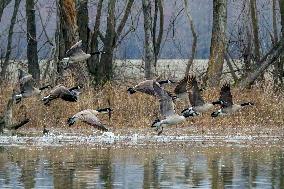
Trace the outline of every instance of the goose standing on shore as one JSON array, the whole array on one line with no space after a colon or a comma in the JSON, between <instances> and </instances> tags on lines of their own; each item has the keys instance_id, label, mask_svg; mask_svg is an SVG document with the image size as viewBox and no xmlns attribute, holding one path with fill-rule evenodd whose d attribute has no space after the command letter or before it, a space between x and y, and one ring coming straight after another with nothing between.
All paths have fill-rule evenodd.
<instances>
[{"instance_id":1,"label":"goose standing on shore","mask_svg":"<svg viewBox=\"0 0 284 189\"><path fill-rule=\"evenodd\" d=\"M158 85L170 84L175 82L171 80L163 80L159 81L153 80L146 80L144 81L143 81L137 84L136 86L128 88L127 90L129 94L133 94L137 92L138 91L142 93L143 93L154 96L156 95L156 93L153 87L153 84L157 82L160 84Z\"/></svg>"},{"instance_id":2,"label":"goose standing on shore","mask_svg":"<svg viewBox=\"0 0 284 189\"><path fill-rule=\"evenodd\" d=\"M193 116L195 116L213 109L214 105L219 104L219 102L211 102L213 103L208 102L206 103L201 95L200 89L198 86L198 84L195 76L189 76L188 79L187 87L186 87L188 94L189 99L191 107L185 109L180 113L184 113L187 112Z\"/></svg>"},{"instance_id":3,"label":"goose standing on shore","mask_svg":"<svg viewBox=\"0 0 284 189\"><path fill-rule=\"evenodd\" d=\"M74 115L67 120L68 125L71 126L78 120L80 120L100 130L104 131L108 131L109 129L103 124L101 122L98 118L97 115L103 113L108 113L110 119L112 110L111 108L104 108L102 109L93 110L91 109L87 109L79 112Z\"/></svg>"},{"instance_id":4,"label":"goose standing on shore","mask_svg":"<svg viewBox=\"0 0 284 189\"><path fill-rule=\"evenodd\" d=\"M217 103L221 105L221 109L220 109L217 111L212 113L211 116L214 117L218 117L216 116L231 114L241 109L246 106L250 105L254 105L254 103L250 102L248 102L240 104L234 104L233 101L232 95L230 89L230 85L228 84L226 84L222 86L220 93L220 97Z\"/></svg>"},{"instance_id":5,"label":"goose standing on shore","mask_svg":"<svg viewBox=\"0 0 284 189\"><path fill-rule=\"evenodd\" d=\"M169 93L162 88L160 86L157 82L154 82L153 85L154 89L156 92L159 99L160 105L160 109L161 115L165 118L161 120L159 119L157 119L153 122L151 127L156 127L156 131L159 131L158 134L159 135L162 133L164 125L165 126L174 125L182 122L186 120L186 118L191 116L192 115L185 111L183 115L178 115L175 111L175 106L173 100L173 99L169 94ZM161 129L159 132L160 127Z\"/></svg>"},{"instance_id":6,"label":"goose standing on shore","mask_svg":"<svg viewBox=\"0 0 284 189\"><path fill-rule=\"evenodd\" d=\"M35 87L36 83L31 74L29 74L25 72L21 69L19 69L19 78L20 90L20 94L17 94L15 95L16 103L18 103L20 102L22 98L27 98L32 96L39 95L41 92L43 90L50 87L50 85L47 85L43 87L39 88Z\"/></svg>"},{"instance_id":7,"label":"goose standing on shore","mask_svg":"<svg viewBox=\"0 0 284 189\"><path fill-rule=\"evenodd\" d=\"M60 98L65 101L73 102L77 102L79 97L80 91L79 93L80 86L76 86L71 88L68 88L62 85L57 85L59 86L54 87L50 92L48 96L42 98L42 102L43 100L45 105L49 105L50 101L54 100L55 99Z\"/></svg>"}]
</instances>

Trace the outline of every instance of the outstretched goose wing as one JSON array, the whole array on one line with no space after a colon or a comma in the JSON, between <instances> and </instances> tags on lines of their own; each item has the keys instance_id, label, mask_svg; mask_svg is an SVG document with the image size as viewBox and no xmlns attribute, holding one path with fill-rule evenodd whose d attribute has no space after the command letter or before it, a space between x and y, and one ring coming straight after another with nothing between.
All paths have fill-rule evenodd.
<instances>
[{"instance_id":1,"label":"outstretched goose wing","mask_svg":"<svg viewBox=\"0 0 284 189\"><path fill-rule=\"evenodd\" d=\"M32 91L35 84L35 80L33 79L32 75L28 74L29 75L24 76L19 80L20 88L21 93L25 92Z\"/></svg>"},{"instance_id":2,"label":"outstretched goose wing","mask_svg":"<svg viewBox=\"0 0 284 189\"><path fill-rule=\"evenodd\" d=\"M172 98L169 93L162 88L160 86L157 82L154 82L153 85L153 87L155 91L157 96L158 96L160 103L160 111L162 116L167 117L175 114L175 107Z\"/></svg>"},{"instance_id":3,"label":"outstretched goose wing","mask_svg":"<svg viewBox=\"0 0 284 189\"><path fill-rule=\"evenodd\" d=\"M190 77L186 76L181 80L180 80L174 90L175 94L179 95L178 94L186 93L187 91L187 83L189 78Z\"/></svg>"},{"instance_id":4,"label":"outstretched goose wing","mask_svg":"<svg viewBox=\"0 0 284 189\"><path fill-rule=\"evenodd\" d=\"M80 54L84 53L82 49L82 40L79 41L75 44L66 52L66 56L68 57L73 56L77 54Z\"/></svg>"},{"instance_id":5,"label":"outstretched goose wing","mask_svg":"<svg viewBox=\"0 0 284 189\"><path fill-rule=\"evenodd\" d=\"M153 82L155 81L151 80L146 80L144 81L143 81L137 84L134 88L137 92L138 91L146 94L153 95L154 97L155 93L153 86Z\"/></svg>"},{"instance_id":6,"label":"outstretched goose wing","mask_svg":"<svg viewBox=\"0 0 284 189\"><path fill-rule=\"evenodd\" d=\"M230 89L230 85L228 84L224 84L221 89L220 94L220 99L218 99L222 101L222 106L224 107L228 107L233 105L232 95Z\"/></svg>"},{"instance_id":7,"label":"outstretched goose wing","mask_svg":"<svg viewBox=\"0 0 284 189\"><path fill-rule=\"evenodd\" d=\"M86 123L100 130L104 131L108 131L108 128L102 124L95 114L92 113L92 110L86 109L88 110L84 110L77 113L72 117L77 118Z\"/></svg>"},{"instance_id":8,"label":"outstretched goose wing","mask_svg":"<svg viewBox=\"0 0 284 189\"><path fill-rule=\"evenodd\" d=\"M195 76L190 76L188 81L187 88L189 96L189 99L192 106L202 106L204 103L204 101L200 93L200 89L199 89L197 81Z\"/></svg>"}]
</instances>

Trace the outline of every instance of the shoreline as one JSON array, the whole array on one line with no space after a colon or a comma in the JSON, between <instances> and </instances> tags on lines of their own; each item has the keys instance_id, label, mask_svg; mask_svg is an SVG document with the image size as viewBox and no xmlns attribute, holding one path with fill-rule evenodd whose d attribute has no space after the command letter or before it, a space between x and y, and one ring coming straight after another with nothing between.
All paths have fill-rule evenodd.
<instances>
[{"instance_id":1,"label":"shoreline","mask_svg":"<svg viewBox=\"0 0 284 189\"><path fill-rule=\"evenodd\" d=\"M283 146L284 142L284 134L283 129L278 128L272 129L266 129L258 127L253 131L249 132L236 131L236 128L212 128L203 132L195 126L191 126L187 127L180 127L165 128L162 135L158 136L154 130L155 129L147 128L116 129L111 132L102 132L92 128L83 128L66 129L50 128L49 135L43 135L40 129L30 128L19 131L17 135L11 136L4 135L0 137L0 145L4 147L58 147L62 146L66 147L79 146L87 146L97 148L113 147L116 148L156 148L174 146L236 146L246 146L250 145L259 146ZM249 128L242 128L242 130L246 130Z\"/></svg>"}]
</instances>

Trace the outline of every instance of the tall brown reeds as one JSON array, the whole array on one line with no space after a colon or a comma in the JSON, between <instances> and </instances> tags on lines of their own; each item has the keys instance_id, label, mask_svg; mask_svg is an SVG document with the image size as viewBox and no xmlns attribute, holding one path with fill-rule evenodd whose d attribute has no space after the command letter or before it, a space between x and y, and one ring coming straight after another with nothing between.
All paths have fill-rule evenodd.
<instances>
[{"instance_id":1,"label":"tall brown reeds","mask_svg":"<svg viewBox=\"0 0 284 189\"><path fill-rule=\"evenodd\" d=\"M77 112L84 109L95 109L109 106L114 110L112 118L109 123L108 117L104 115L100 115L100 119L114 131L125 128L125 131L135 129L150 127L153 120L159 116L159 101L154 97L138 93L132 95L128 95L126 90L128 86L116 84L108 84L103 87L95 89L91 88L84 88L81 94L79 101L75 103L66 102L59 99L52 101L50 106L45 106L41 101L41 96L35 97L23 99L21 103L14 105L14 112L15 120L20 120L26 112L31 121L21 130L33 128L40 131L45 125L48 128L68 129L66 122L67 118L73 115ZM281 128L284 124L284 100L283 94L274 94L270 88L264 89L255 88L250 90L242 91L233 87L232 92L235 104L248 101L254 102L255 106L246 107L233 115L214 118L210 116L211 111L206 114L196 117L190 119L181 125L178 125L177 128L194 128L203 132L211 131L218 128L222 130L229 128L236 131L240 131L249 133L253 131L269 130L269 128ZM5 107L9 96L12 92L13 86L2 88L0 95L0 109L2 114ZM203 92L204 98L208 101L213 101L219 98L219 89L216 90L207 90ZM87 130L91 127L83 123L79 123L69 129L77 132L83 132L83 130ZM176 102L176 111L179 112L187 106L181 102ZM42 96L48 92L43 92ZM190 133L191 129L187 131Z\"/></svg>"}]
</instances>

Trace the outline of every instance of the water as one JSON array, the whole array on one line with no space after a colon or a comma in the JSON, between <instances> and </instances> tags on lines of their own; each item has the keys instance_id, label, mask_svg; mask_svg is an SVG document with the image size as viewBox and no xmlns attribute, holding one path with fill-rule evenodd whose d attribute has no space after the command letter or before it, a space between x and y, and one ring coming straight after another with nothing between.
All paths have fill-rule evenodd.
<instances>
[{"instance_id":1,"label":"water","mask_svg":"<svg viewBox=\"0 0 284 189\"><path fill-rule=\"evenodd\" d=\"M0 148L0 188L284 188L284 151L281 145L268 146L258 145L245 145L233 144L220 146L199 144L194 143L182 144L176 141L176 143L154 146L133 146L118 147L114 145L102 145L98 146L86 145L40 146L35 146L23 145L17 146L5 145Z\"/></svg>"}]
</instances>

